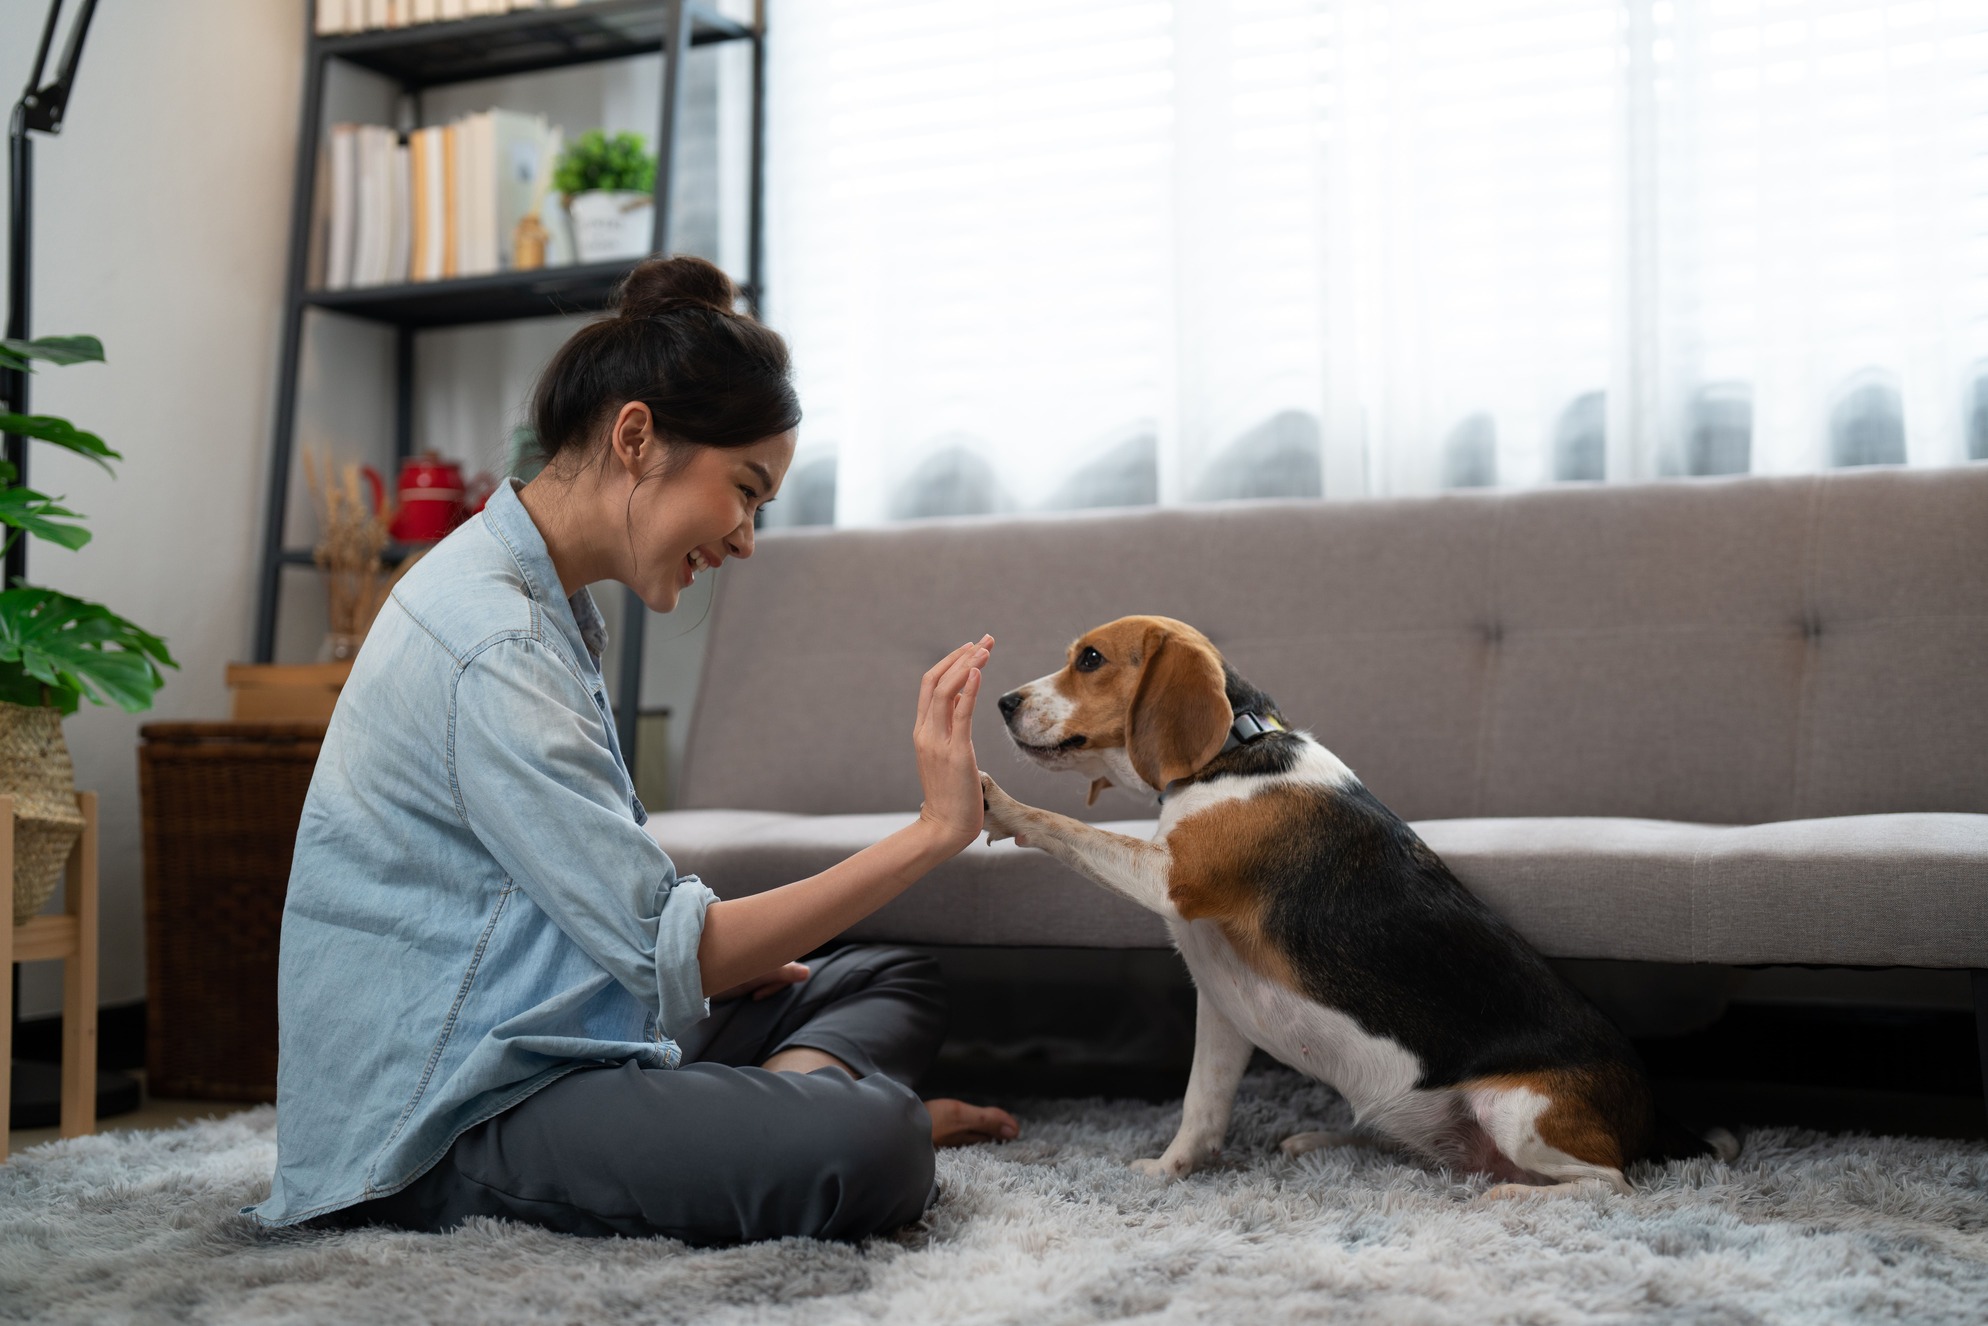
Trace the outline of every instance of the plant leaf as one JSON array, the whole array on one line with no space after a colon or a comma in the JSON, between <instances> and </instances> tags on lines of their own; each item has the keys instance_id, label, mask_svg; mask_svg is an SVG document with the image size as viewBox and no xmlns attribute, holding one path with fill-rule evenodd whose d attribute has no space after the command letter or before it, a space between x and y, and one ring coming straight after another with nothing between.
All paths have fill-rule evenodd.
<instances>
[{"instance_id":1,"label":"plant leaf","mask_svg":"<svg viewBox=\"0 0 1988 1326\"><path fill-rule=\"evenodd\" d=\"M68 421L57 416L36 415L32 416L0 411L0 432L19 434L44 441L73 451L95 461L109 472L111 459L122 459L121 453L112 450L96 435L76 428Z\"/></svg>"},{"instance_id":2,"label":"plant leaf","mask_svg":"<svg viewBox=\"0 0 1988 1326\"><path fill-rule=\"evenodd\" d=\"M74 551L86 545L91 539L90 531L79 525L58 522L50 517L82 518L80 514L60 506L57 501L31 489L11 487L0 489L0 522Z\"/></svg>"},{"instance_id":3,"label":"plant leaf","mask_svg":"<svg viewBox=\"0 0 1988 1326\"><path fill-rule=\"evenodd\" d=\"M87 362L104 362L102 343L94 335L37 337L31 340L8 339L0 340L0 366L32 371L32 359L40 359L59 365Z\"/></svg>"},{"instance_id":4,"label":"plant leaf","mask_svg":"<svg viewBox=\"0 0 1988 1326\"><path fill-rule=\"evenodd\" d=\"M39 587L23 586L0 592L0 699L26 693L25 686L36 683L50 687L50 700L69 713L77 695L137 713L148 707L163 679L157 664L173 665L162 642L111 612L108 608Z\"/></svg>"}]
</instances>

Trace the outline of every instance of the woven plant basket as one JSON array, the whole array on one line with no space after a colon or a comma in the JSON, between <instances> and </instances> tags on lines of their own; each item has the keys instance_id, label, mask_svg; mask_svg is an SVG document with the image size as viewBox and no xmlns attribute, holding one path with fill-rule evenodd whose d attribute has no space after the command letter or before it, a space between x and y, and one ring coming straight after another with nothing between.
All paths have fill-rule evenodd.
<instances>
[{"instance_id":1,"label":"woven plant basket","mask_svg":"<svg viewBox=\"0 0 1988 1326\"><path fill-rule=\"evenodd\" d=\"M0 792L15 797L13 919L18 926L37 913L63 880L66 861L85 824L76 803L73 764L63 736L60 712L53 708L0 702Z\"/></svg>"}]
</instances>

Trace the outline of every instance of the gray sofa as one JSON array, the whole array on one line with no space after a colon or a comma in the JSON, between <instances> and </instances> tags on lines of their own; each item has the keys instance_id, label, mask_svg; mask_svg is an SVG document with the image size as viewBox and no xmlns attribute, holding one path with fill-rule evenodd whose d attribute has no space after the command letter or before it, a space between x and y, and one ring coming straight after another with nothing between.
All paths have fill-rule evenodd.
<instances>
[{"instance_id":1,"label":"gray sofa","mask_svg":"<svg viewBox=\"0 0 1988 1326\"><path fill-rule=\"evenodd\" d=\"M1086 810L1082 783L1025 767L1003 736L992 697L1061 665L1065 643L1092 625L1130 612L1176 616L1197 626L1294 721L1331 747L1483 897L1549 957L1694 964L1970 968L1984 1029L1988 1022L1988 707L1988 464L1935 472L1894 469L1354 502L1284 501L774 533L719 583L678 804L648 825L676 861L726 896L755 892L820 870L908 820L920 799L908 738L917 679L933 658L986 630L999 637L975 734L980 763L1019 799L1150 835L1153 802L1114 790ZM851 932L861 938L947 945L1165 946L1162 924L1034 851L977 844Z\"/></svg>"}]
</instances>

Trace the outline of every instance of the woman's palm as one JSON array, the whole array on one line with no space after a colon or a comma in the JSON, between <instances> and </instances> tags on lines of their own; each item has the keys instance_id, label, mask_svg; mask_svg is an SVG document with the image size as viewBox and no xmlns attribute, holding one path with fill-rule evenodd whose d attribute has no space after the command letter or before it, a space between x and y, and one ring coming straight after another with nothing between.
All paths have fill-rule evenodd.
<instances>
[{"instance_id":1,"label":"woman's palm","mask_svg":"<svg viewBox=\"0 0 1988 1326\"><path fill-rule=\"evenodd\" d=\"M923 797L922 816L965 842L972 840L981 830L983 806L972 736L973 713L982 675L981 670L993 647L993 636L985 635L979 642L963 645L929 669L922 680L918 712L913 733Z\"/></svg>"}]
</instances>

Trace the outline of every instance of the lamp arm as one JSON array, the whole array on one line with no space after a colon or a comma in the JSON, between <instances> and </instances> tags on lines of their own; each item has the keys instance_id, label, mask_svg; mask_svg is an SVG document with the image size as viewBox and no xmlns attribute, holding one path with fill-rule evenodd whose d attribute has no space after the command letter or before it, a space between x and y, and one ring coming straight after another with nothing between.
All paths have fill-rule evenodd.
<instances>
[{"instance_id":1,"label":"lamp arm","mask_svg":"<svg viewBox=\"0 0 1988 1326\"><path fill-rule=\"evenodd\" d=\"M38 86L59 18L63 0L52 0L33 69L19 107L23 114L22 129L54 134L59 132L80 59L82 47L98 0L82 0L82 8L70 29L60 65L53 80L44 86Z\"/></svg>"}]
</instances>

